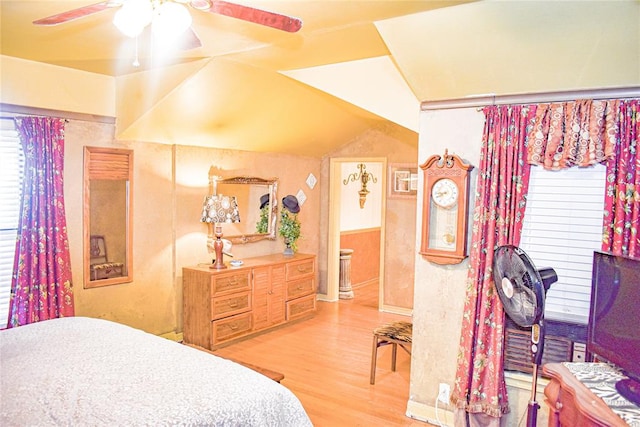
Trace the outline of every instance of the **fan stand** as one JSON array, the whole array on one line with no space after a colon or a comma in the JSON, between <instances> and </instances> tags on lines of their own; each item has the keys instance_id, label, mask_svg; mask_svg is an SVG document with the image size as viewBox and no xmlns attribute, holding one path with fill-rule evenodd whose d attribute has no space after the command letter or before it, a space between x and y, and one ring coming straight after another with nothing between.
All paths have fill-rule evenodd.
<instances>
[{"instance_id":1,"label":"fan stand","mask_svg":"<svg viewBox=\"0 0 640 427\"><path fill-rule=\"evenodd\" d=\"M498 296L504 307L506 314L521 327L531 327L531 356L533 371L531 395L528 406L527 417L527 427L535 427L537 423L537 413L539 406L536 401L538 369L541 363L544 344L544 303L545 295L549 288L558 278L556 272L551 268L544 268L537 270L529 257L518 247L511 245L504 245L499 247L494 251L493 268L494 282ZM529 316L523 316L523 304L513 304L516 299L515 295L520 293L525 288L529 290L524 300L532 310Z\"/></svg>"},{"instance_id":2,"label":"fan stand","mask_svg":"<svg viewBox=\"0 0 640 427\"><path fill-rule=\"evenodd\" d=\"M537 323L531 326L531 345L532 367L532 383L530 400L529 400L527 412L527 427L537 427L537 413L540 406L536 400L538 372L542 357L544 338L544 320L542 316Z\"/></svg>"},{"instance_id":3,"label":"fan stand","mask_svg":"<svg viewBox=\"0 0 640 427\"><path fill-rule=\"evenodd\" d=\"M537 376L539 365L535 363L532 364L533 372L532 383L530 401L529 399L527 414L527 427L536 427L537 423L537 413L540 406L539 405L536 400L537 382Z\"/></svg>"}]
</instances>

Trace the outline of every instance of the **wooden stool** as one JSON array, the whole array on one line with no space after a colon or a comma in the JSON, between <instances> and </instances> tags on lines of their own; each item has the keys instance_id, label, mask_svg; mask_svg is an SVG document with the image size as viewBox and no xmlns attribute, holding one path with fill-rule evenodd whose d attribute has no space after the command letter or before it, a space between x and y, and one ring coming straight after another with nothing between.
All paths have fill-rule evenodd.
<instances>
[{"instance_id":1,"label":"wooden stool","mask_svg":"<svg viewBox=\"0 0 640 427\"><path fill-rule=\"evenodd\" d=\"M412 323L405 321L396 321L380 326L373 331L373 338L372 357L370 379L370 384L375 384L375 376L377 356L377 349L382 346L388 345L392 345L392 371L396 371L396 363L397 349L398 345L406 351L409 355L411 354L412 334Z\"/></svg>"}]
</instances>

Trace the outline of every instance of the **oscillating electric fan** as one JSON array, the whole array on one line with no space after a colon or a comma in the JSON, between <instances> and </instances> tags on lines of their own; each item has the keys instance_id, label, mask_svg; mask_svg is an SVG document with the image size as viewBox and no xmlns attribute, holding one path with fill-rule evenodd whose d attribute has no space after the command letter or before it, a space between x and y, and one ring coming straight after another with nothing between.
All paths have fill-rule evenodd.
<instances>
[{"instance_id":1,"label":"oscillating electric fan","mask_svg":"<svg viewBox=\"0 0 640 427\"><path fill-rule=\"evenodd\" d=\"M515 323L524 328L531 328L531 359L533 368L531 398L529 402L527 414L527 427L536 427L538 405L536 401L537 376L538 368L541 362L544 344L544 305L545 295L551 285L557 281L557 273L551 268L544 268L537 270L531 260L523 250L511 245L504 245L495 250L493 264L493 277L499 297L506 313Z\"/></svg>"}]
</instances>

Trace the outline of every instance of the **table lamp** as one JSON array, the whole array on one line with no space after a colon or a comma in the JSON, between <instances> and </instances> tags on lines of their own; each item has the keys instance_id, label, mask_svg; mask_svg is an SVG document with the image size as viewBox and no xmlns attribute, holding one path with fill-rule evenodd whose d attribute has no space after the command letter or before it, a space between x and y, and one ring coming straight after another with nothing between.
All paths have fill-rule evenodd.
<instances>
[{"instance_id":1,"label":"table lamp","mask_svg":"<svg viewBox=\"0 0 640 427\"><path fill-rule=\"evenodd\" d=\"M222 223L240 223L240 217L236 197L232 196L225 196L223 194L206 196L203 203L201 222L213 224L215 240L212 245L215 251L215 261L209 268L222 269L227 268L223 261L223 242L221 239L223 235L222 230Z\"/></svg>"}]
</instances>

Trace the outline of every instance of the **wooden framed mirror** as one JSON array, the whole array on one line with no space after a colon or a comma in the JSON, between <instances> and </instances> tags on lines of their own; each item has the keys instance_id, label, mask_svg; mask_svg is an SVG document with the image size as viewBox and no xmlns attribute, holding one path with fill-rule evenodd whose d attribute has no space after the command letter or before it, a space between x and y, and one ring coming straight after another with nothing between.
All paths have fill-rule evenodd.
<instances>
[{"instance_id":1,"label":"wooden framed mirror","mask_svg":"<svg viewBox=\"0 0 640 427\"><path fill-rule=\"evenodd\" d=\"M225 238L234 243L248 243L267 239L276 240L277 208L278 206L277 191L278 182L277 178L267 179L256 177L238 177L230 178L212 177L213 187L213 194L235 196L237 201L240 214L240 223L235 224L227 223L222 224Z\"/></svg>"},{"instance_id":2,"label":"wooden framed mirror","mask_svg":"<svg viewBox=\"0 0 640 427\"><path fill-rule=\"evenodd\" d=\"M84 288L92 288L130 282L133 280L132 232L133 208L133 150L84 146L84 188L83 211L83 250Z\"/></svg>"}]
</instances>

